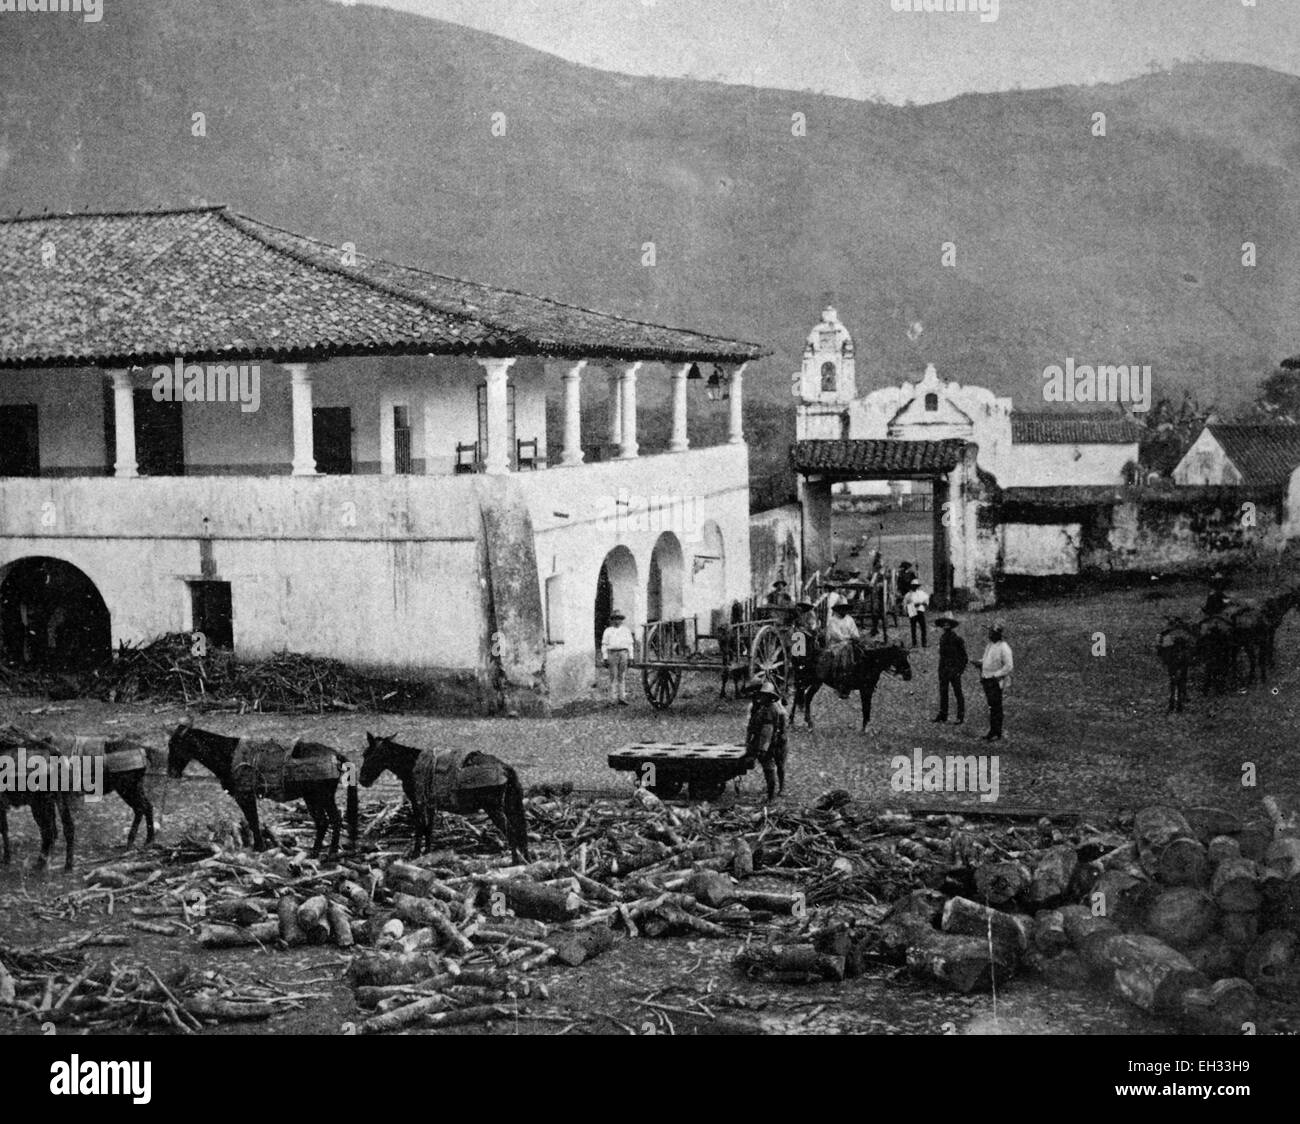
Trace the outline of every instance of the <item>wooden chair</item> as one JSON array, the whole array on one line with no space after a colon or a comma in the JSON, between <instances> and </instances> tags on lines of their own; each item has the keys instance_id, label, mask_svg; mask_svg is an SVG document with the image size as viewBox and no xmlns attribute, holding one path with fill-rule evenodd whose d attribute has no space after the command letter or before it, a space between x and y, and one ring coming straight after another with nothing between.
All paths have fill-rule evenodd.
<instances>
[{"instance_id":1,"label":"wooden chair","mask_svg":"<svg viewBox=\"0 0 1300 1124\"><path fill-rule=\"evenodd\" d=\"M538 449L539 441L535 438L530 440L516 439L516 465L517 471L530 470L537 470L539 458Z\"/></svg>"},{"instance_id":2,"label":"wooden chair","mask_svg":"<svg viewBox=\"0 0 1300 1124\"><path fill-rule=\"evenodd\" d=\"M455 474L471 474L481 471L482 465L479 457L478 442L458 443L456 447L456 457L454 468Z\"/></svg>"}]
</instances>

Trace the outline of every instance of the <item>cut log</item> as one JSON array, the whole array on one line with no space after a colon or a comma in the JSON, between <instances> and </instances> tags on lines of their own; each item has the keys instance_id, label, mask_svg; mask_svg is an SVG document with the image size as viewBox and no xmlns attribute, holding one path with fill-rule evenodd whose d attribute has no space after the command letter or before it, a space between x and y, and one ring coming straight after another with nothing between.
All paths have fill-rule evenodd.
<instances>
[{"instance_id":1,"label":"cut log","mask_svg":"<svg viewBox=\"0 0 1300 1124\"><path fill-rule=\"evenodd\" d=\"M1144 1011L1155 1013L1179 1012L1183 994L1192 989L1205 986L1208 982L1181 953L1154 937L1143 934L1119 934L1106 941L1105 957L1114 966L1114 987L1121 996Z\"/></svg>"},{"instance_id":2,"label":"cut log","mask_svg":"<svg viewBox=\"0 0 1300 1124\"><path fill-rule=\"evenodd\" d=\"M734 966L746 976L790 982L825 980L842 981L845 976L845 962L843 957L823 954L810 945L774 946L754 945L740 950L733 959Z\"/></svg>"},{"instance_id":3,"label":"cut log","mask_svg":"<svg viewBox=\"0 0 1300 1124\"><path fill-rule=\"evenodd\" d=\"M1070 947L1070 940L1066 933L1064 914L1059 910L1041 910L1034 917L1032 931L1032 943L1034 948L1046 958L1054 958Z\"/></svg>"},{"instance_id":4,"label":"cut log","mask_svg":"<svg viewBox=\"0 0 1300 1124\"><path fill-rule=\"evenodd\" d=\"M1207 846L1207 857L1212 867L1216 868L1224 862L1230 859L1241 858L1241 845L1235 836L1220 835L1212 838Z\"/></svg>"},{"instance_id":5,"label":"cut log","mask_svg":"<svg viewBox=\"0 0 1300 1124\"><path fill-rule=\"evenodd\" d=\"M268 1018L284 1010L276 1004L268 1002L243 1002L223 999L207 995L197 995L184 1000L184 1007L190 1014L202 1019L208 1019L220 1021L255 1021Z\"/></svg>"},{"instance_id":6,"label":"cut log","mask_svg":"<svg viewBox=\"0 0 1300 1124\"><path fill-rule=\"evenodd\" d=\"M1193 1028L1204 1033L1238 1035L1243 1033L1245 1024L1254 1021L1257 1008L1257 995L1248 981L1238 978L1222 978L1206 988L1191 989L1183 994L1181 1008L1182 1018Z\"/></svg>"},{"instance_id":7,"label":"cut log","mask_svg":"<svg viewBox=\"0 0 1300 1124\"><path fill-rule=\"evenodd\" d=\"M1256 913L1244 912L1228 912L1221 915L1219 924L1220 932L1231 946L1238 951L1251 947L1258 938L1260 927L1259 918Z\"/></svg>"},{"instance_id":8,"label":"cut log","mask_svg":"<svg viewBox=\"0 0 1300 1124\"><path fill-rule=\"evenodd\" d=\"M1125 869L1137 863L1138 857L1138 849L1136 843L1128 842L1108 852L1101 857L1100 861L1105 869Z\"/></svg>"},{"instance_id":9,"label":"cut log","mask_svg":"<svg viewBox=\"0 0 1300 1124\"><path fill-rule=\"evenodd\" d=\"M1184 810L1184 816L1195 837L1203 843L1208 844L1214 837L1235 835L1242 830L1243 825L1240 817L1225 809L1213 807L1194 807Z\"/></svg>"},{"instance_id":10,"label":"cut log","mask_svg":"<svg viewBox=\"0 0 1300 1124\"><path fill-rule=\"evenodd\" d=\"M1268 847L1264 857L1266 868L1285 880L1300 875L1300 838L1292 837L1276 838Z\"/></svg>"},{"instance_id":11,"label":"cut log","mask_svg":"<svg viewBox=\"0 0 1300 1124\"><path fill-rule=\"evenodd\" d=\"M1180 837L1170 840L1166 845L1149 848L1141 852L1143 869L1163 885L1172 887L1185 886L1201 886L1205 882L1209 867L1205 847L1195 839Z\"/></svg>"},{"instance_id":12,"label":"cut log","mask_svg":"<svg viewBox=\"0 0 1300 1124\"><path fill-rule=\"evenodd\" d=\"M1201 943L1214 930L1220 914L1212 898L1203 891L1193 887L1181 886L1162 892L1152 903L1147 913L1146 927L1150 934L1177 949L1191 948Z\"/></svg>"},{"instance_id":13,"label":"cut log","mask_svg":"<svg viewBox=\"0 0 1300 1124\"><path fill-rule=\"evenodd\" d=\"M450 901L455 899L457 895L453 889L441 882L433 871L402 860L398 860L389 864L384 875L384 884L387 889L419 896L435 897L441 900Z\"/></svg>"},{"instance_id":14,"label":"cut log","mask_svg":"<svg viewBox=\"0 0 1300 1124\"><path fill-rule=\"evenodd\" d=\"M1091 977L1087 967L1078 953L1071 949L1066 949L1053 956L1041 958L1036 965L1038 970L1051 986L1067 989L1079 989L1088 985Z\"/></svg>"},{"instance_id":15,"label":"cut log","mask_svg":"<svg viewBox=\"0 0 1300 1124\"><path fill-rule=\"evenodd\" d=\"M805 898L803 892L777 892L755 891L735 889L733 900L753 911L765 911L777 914L798 916L805 907Z\"/></svg>"},{"instance_id":16,"label":"cut log","mask_svg":"<svg viewBox=\"0 0 1300 1124\"><path fill-rule=\"evenodd\" d=\"M290 895L284 895L277 900L278 933L282 942L289 948L306 943L306 937L298 923L297 918L298 902Z\"/></svg>"},{"instance_id":17,"label":"cut log","mask_svg":"<svg viewBox=\"0 0 1300 1124\"><path fill-rule=\"evenodd\" d=\"M580 910L581 900L577 894L543 886L529 880L517 879L501 883L500 888L504 894L507 906L517 915L545 921L567 921L576 916Z\"/></svg>"},{"instance_id":18,"label":"cut log","mask_svg":"<svg viewBox=\"0 0 1300 1124\"><path fill-rule=\"evenodd\" d=\"M1192 829L1185 817L1175 809L1161 804L1142 808L1135 816L1133 826L1133 837L1140 851L1163 847L1176 838L1193 836Z\"/></svg>"},{"instance_id":19,"label":"cut log","mask_svg":"<svg viewBox=\"0 0 1300 1124\"><path fill-rule=\"evenodd\" d=\"M975 869L975 884L979 899L991 905L1004 905L1014 900L1030 886L1030 875L1028 869L1021 863L1012 860L982 864Z\"/></svg>"},{"instance_id":20,"label":"cut log","mask_svg":"<svg viewBox=\"0 0 1300 1124\"><path fill-rule=\"evenodd\" d=\"M305 900L298 908L297 920L300 928L309 944L317 945L326 943L331 935L326 916L328 902L324 895L316 895Z\"/></svg>"},{"instance_id":21,"label":"cut log","mask_svg":"<svg viewBox=\"0 0 1300 1124\"><path fill-rule=\"evenodd\" d=\"M752 849L743 836L736 836L732 865L732 871L737 879L746 879L754 874L754 859Z\"/></svg>"},{"instance_id":22,"label":"cut log","mask_svg":"<svg viewBox=\"0 0 1300 1124\"><path fill-rule=\"evenodd\" d=\"M208 906L208 916L212 921L240 926L245 926L267 920L267 910L263 904L253 899L242 898L231 900L222 900Z\"/></svg>"},{"instance_id":23,"label":"cut log","mask_svg":"<svg viewBox=\"0 0 1300 1124\"><path fill-rule=\"evenodd\" d=\"M1275 929L1261 934L1246 955L1244 965L1245 976L1259 984L1266 984L1280 981L1288 976L1297 954L1297 945L1300 939L1294 931Z\"/></svg>"},{"instance_id":24,"label":"cut log","mask_svg":"<svg viewBox=\"0 0 1300 1124\"><path fill-rule=\"evenodd\" d=\"M428 1014L446 1010L451 1006L451 999L440 993L435 993L367 1019L360 1024L360 1032L364 1034L374 1034L390 1032L412 1025Z\"/></svg>"},{"instance_id":25,"label":"cut log","mask_svg":"<svg viewBox=\"0 0 1300 1124\"><path fill-rule=\"evenodd\" d=\"M1236 975L1241 970L1242 956L1240 950L1233 947L1222 933L1211 933L1204 942L1184 953L1195 969L1203 973L1207 978L1214 979Z\"/></svg>"},{"instance_id":26,"label":"cut log","mask_svg":"<svg viewBox=\"0 0 1300 1124\"><path fill-rule=\"evenodd\" d=\"M1265 928L1285 928L1300 932L1300 876L1295 876L1289 879L1270 877L1263 882L1262 891L1264 906L1260 916L1266 920Z\"/></svg>"},{"instance_id":27,"label":"cut log","mask_svg":"<svg viewBox=\"0 0 1300 1124\"><path fill-rule=\"evenodd\" d=\"M987 940L991 938L998 952L1013 963L1028 947L1028 933L1031 922L1026 918L989 908L965 898L953 897L947 902L943 911L941 924L943 932L981 937Z\"/></svg>"},{"instance_id":28,"label":"cut log","mask_svg":"<svg viewBox=\"0 0 1300 1124\"><path fill-rule=\"evenodd\" d=\"M613 948L616 942L615 935L608 925L596 925L581 930L560 932L549 939L550 945L556 949L556 960L569 966L577 966Z\"/></svg>"},{"instance_id":29,"label":"cut log","mask_svg":"<svg viewBox=\"0 0 1300 1124\"><path fill-rule=\"evenodd\" d=\"M985 938L930 931L919 935L919 939L907 951L906 964L914 974L942 983L964 994L991 989L995 981L1000 985L1015 974L1016 959L995 943L990 957L989 944Z\"/></svg>"},{"instance_id":30,"label":"cut log","mask_svg":"<svg viewBox=\"0 0 1300 1124\"><path fill-rule=\"evenodd\" d=\"M354 957L347 971L348 976L354 987L365 986L388 986L409 983L442 973L442 968L438 957L425 953L418 953L399 955L380 953L365 953Z\"/></svg>"},{"instance_id":31,"label":"cut log","mask_svg":"<svg viewBox=\"0 0 1300 1124\"><path fill-rule=\"evenodd\" d=\"M1156 895L1156 890L1145 876L1120 869L1106 869L1095 884L1089 897L1090 906L1097 911L1097 915L1110 918L1118 927L1125 928L1131 927L1146 913L1151 901Z\"/></svg>"},{"instance_id":32,"label":"cut log","mask_svg":"<svg viewBox=\"0 0 1300 1124\"><path fill-rule=\"evenodd\" d=\"M1273 839L1273 830L1271 825L1256 823L1246 825L1236 837L1243 856L1257 862L1262 862L1266 852Z\"/></svg>"},{"instance_id":33,"label":"cut log","mask_svg":"<svg viewBox=\"0 0 1300 1124\"><path fill-rule=\"evenodd\" d=\"M1048 848L1040 857L1034 868L1026 898L1029 903L1039 907L1057 904L1065 897L1078 865L1077 854L1072 846L1062 844Z\"/></svg>"},{"instance_id":34,"label":"cut log","mask_svg":"<svg viewBox=\"0 0 1300 1124\"><path fill-rule=\"evenodd\" d=\"M1210 892L1220 909L1230 912L1255 912L1261 904L1261 895L1258 887L1259 871L1255 863L1248 859L1233 857L1224 859L1215 869L1210 884Z\"/></svg>"},{"instance_id":35,"label":"cut log","mask_svg":"<svg viewBox=\"0 0 1300 1124\"><path fill-rule=\"evenodd\" d=\"M240 927L222 924L205 924L201 926L197 939L198 943L205 948L216 949L254 946L275 940L279 935L279 922L268 921L255 924L248 927Z\"/></svg>"},{"instance_id":36,"label":"cut log","mask_svg":"<svg viewBox=\"0 0 1300 1124\"><path fill-rule=\"evenodd\" d=\"M330 903L327 909L326 919L329 926L332 941L338 948L350 948L354 942L351 927L351 921L345 908L337 903Z\"/></svg>"},{"instance_id":37,"label":"cut log","mask_svg":"<svg viewBox=\"0 0 1300 1124\"><path fill-rule=\"evenodd\" d=\"M421 897L399 892L393 895L393 908L398 918L406 924L418 926L432 926L436 920L447 921L447 906L439 900Z\"/></svg>"},{"instance_id":38,"label":"cut log","mask_svg":"<svg viewBox=\"0 0 1300 1124\"><path fill-rule=\"evenodd\" d=\"M730 878L718 872L704 870L695 872L686 879L682 887L685 892L711 907L721 908L737 900L737 890Z\"/></svg>"}]
</instances>

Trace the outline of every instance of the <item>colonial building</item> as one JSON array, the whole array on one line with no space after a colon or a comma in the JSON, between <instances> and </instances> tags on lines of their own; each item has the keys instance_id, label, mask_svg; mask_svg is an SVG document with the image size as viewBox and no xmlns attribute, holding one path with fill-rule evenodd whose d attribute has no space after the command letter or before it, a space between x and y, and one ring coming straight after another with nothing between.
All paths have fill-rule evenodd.
<instances>
[{"instance_id":1,"label":"colonial building","mask_svg":"<svg viewBox=\"0 0 1300 1124\"><path fill-rule=\"evenodd\" d=\"M827 308L807 339L801 371L793 377L797 405L797 436L799 440L961 440L977 444L979 469L991 475L1000 487L1031 487L1115 485L1125 483L1126 466L1137 464L1140 428L1117 412L1027 412L1013 409L1012 400L982 387L942 379L932 364L920 379L858 393L853 340L833 308ZM855 484L854 491L881 492L891 490L887 481ZM893 492L909 492L911 483L894 482Z\"/></svg>"},{"instance_id":2,"label":"colonial building","mask_svg":"<svg viewBox=\"0 0 1300 1124\"><path fill-rule=\"evenodd\" d=\"M749 591L748 458L742 430L743 371L762 351L753 344L639 322L385 262L279 230L222 208L11 219L0 223L0 636L6 659L61 659L174 631L198 631L250 658L285 649L333 657L378 670L418 673L482 704L540 707L584 693L592 680L597 639L611 608L623 609L630 622L707 615ZM692 449L688 429L689 388L703 363L728 390L729 439L719 447ZM673 412L666 453L643 457L637 416L638 382L668 380ZM607 424L598 435L580 432L584 387L596 379L606 394ZM563 447L547 447L547 393L563 402Z\"/></svg>"},{"instance_id":3,"label":"colonial building","mask_svg":"<svg viewBox=\"0 0 1300 1124\"><path fill-rule=\"evenodd\" d=\"M1300 426L1282 424L1240 425L1211 423L1205 426L1174 469L1173 478L1178 485L1241 485L1265 487L1286 483L1300 464Z\"/></svg>"}]
</instances>

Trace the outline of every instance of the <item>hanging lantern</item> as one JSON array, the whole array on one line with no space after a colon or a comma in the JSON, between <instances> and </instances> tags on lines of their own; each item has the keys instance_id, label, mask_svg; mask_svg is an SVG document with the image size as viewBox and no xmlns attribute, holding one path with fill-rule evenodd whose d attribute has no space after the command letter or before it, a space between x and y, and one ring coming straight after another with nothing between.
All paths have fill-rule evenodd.
<instances>
[{"instance_id":1,"label":"hanging lantern","mask_svg":"<svg viewBox=\"0 0 1300 1124\"><path fill-rule=\"evenodd\" d=\"M724 373L720 366L715 364L712 372L707 381L707 395L710 401L724 401L730 398L730 377Z\"/></svg>"}]
</instances>

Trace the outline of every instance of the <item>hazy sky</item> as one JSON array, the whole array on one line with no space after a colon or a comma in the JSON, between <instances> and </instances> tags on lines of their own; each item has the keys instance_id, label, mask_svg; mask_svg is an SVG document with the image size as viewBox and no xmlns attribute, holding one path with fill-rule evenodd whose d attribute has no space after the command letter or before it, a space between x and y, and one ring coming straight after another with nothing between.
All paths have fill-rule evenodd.
<instances>
[{"instance_id":1,"label":"hazy sky","mask_svg":"<svg viewBox=\"0 0 1300 1124\"><path fill-rule=\"evenodd\" d=\"M1300 74L1300 0L1223 0L997 0L995 21L966 13L894 12L905 0L381 0L386 5L499 34L577 62L626 73L693 77L781 88L804 89L858 98L880 96L894 102L941 100L964 92L1119 80L1144 72L1152 61L1163 63L1203 58L1254 63Z\"/></svg>"}]
</instances>

